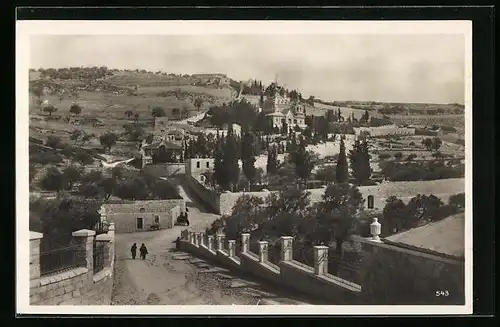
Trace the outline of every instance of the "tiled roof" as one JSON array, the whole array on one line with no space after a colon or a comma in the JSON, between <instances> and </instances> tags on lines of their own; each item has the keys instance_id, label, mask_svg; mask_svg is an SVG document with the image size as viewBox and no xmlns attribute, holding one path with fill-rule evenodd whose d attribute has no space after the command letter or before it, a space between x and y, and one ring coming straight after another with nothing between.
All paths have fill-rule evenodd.
<instances>
[{"instance_id":1,"label":"tiled roof","mask_svg":"<svg viewBox=\"0 0 500 327\"><path fill-rule=\"evenodd\" d=\"M165 212L170 210L176 206L181 204L185 200L179 199L169 200L155 200L135 201L131 203L111 204L103 204L102 208L105 210L106 214L131 213L140 212L140 209L143 208L145 212Z\"/></svg>"},{"instance_id":2,"label":"tiled roof","mask_svg":"<svg viewBox=\"0 0 500 327\"><path fill-rule=\"evenodd\" d=\"M465 228L465 217L464 213L460 213L439 221L415 228L387 237L386 240L394 243L430 251L456 257L463 258L464 256Z\"/></svg>"}]
</instances>

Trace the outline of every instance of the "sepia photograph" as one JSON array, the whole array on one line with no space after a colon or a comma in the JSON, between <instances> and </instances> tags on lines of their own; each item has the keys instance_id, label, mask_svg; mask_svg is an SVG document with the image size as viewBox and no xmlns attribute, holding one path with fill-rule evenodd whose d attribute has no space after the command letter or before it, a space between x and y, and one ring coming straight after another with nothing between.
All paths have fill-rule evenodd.
<instances>
[{"instance_id":1,"label":"sepia photograph","mask_svg":"<svg viewBox=\"0 0 500 327\"><path fill-rule=\"evenodd\" d=\"M17 286L17 308L20 313L95 314L244 314L307 314L472 313L472 48L471 23L464 21L303 22L297 21L17 21L16 42Z\"/></svg>"}]
</instances>

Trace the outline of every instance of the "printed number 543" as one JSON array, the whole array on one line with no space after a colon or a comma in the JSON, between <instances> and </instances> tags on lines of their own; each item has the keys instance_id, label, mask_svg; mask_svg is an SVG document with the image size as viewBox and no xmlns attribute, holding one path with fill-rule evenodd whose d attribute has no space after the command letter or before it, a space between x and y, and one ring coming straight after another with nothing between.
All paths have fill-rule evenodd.
<instances>
[{"instance_id":1,"label":"printed number 543","mask_svg":"<svg viewBox=\"0 0 500 327\"><path fill-rule=\"evenodd\" d=\"M437 290L435 293L436 296L439 297L445 297L449 296L449 294L448 290Z\"/></svg>"}]
</instances>

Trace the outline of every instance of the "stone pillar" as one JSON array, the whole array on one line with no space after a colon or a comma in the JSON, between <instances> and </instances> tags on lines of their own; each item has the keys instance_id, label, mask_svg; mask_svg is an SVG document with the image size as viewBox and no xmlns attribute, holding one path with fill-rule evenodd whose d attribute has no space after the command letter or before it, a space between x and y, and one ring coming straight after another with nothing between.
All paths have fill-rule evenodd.
<instances>
[{"instance_id":1,"label":"stone pillar","mask_svg":"<svg viewBox=\"0 0 500 327\"><path fill-rule=\"evenodd\" d=\"M205 233L199 233L199 238L198 245L201 246L205 246Z\"/></svg>"},{"instance_id":2,"label":"stone pillar","mask_svg":"<svg viewBox=\"0 0 500 327\"><path fill-rule=\"evenodd\" d=\"M293 237L289 236L281 236L281 261L291 261L293 257Z\"/></svg>"},{"instance_id":3,"label":"stone pillar","mask_svg":"<svg viewBox=\"0 0 500 327\"><path fill-rule=\"evenodd\" d=\"M228 249L229 257L235 257L236 247L236 241L234 240L228 240Z\"/></svg>"},{"instance_id":4,"label":"stone pillar","mask_svg":"<svg viewBox=\"0 0 500 327\"><path fill-rule=\"evenodd\" d=\"M112 222L109 224L108 231L108 235L113 238L114 238L115 234L115 224L116 223Z\"/></svg>"},{"instance_id":5,"label":"stone pillar","mask_svg":"<svg viewBox=\"0 0 500 327\"><path fill-rule=\"evenodd\" d=\"M43 237L43 233L34 232L30 231L30 254L29 252L30 258L29 262L30 276L30 284L37 284L40 278L41 271L40 270L40 242ZM35 285L33 286L39 286Z\"/></svg>"},{"instance_id":6,"label":"stone pillar","mask_svg":"<svg viewBox=\"0 0 500 327\"><path fill-rule=\"evenodd\" d=\"M194 242L194 232L189 231L189 242L192 244L194 244L195 240Z\"/></svg>"},{"instance_id":7,"label":"stone pillar","mask_svg":"<svg viewBox=\"0 0 500 327\"><path fill-rule=\"evenodd\" d=\"M217 234L216 236L217 242L216 246L216 250L223 251L224 249L224 242L225 234Z\"/></svg>"},{"instance_id":8,"label":"stone pillar","mask_svg":"<svg viewBox=\"0 0 500 327\"><path fill-rule=\"evenodd\" d=\"M87 275L92 279L93 265L93 245L94 239L96 232L92 230L83 229L73 232L72 235L75 239L75 242L78 246L78 251L77 255L78 255L82 266L87 268L91 273Z\"/></svg>"},{"instance_id":9,"label":"stone pillar","mask_svg":"<svg viewBox=\"0 0 500 327\"><path fill-rule=\"evenodd\" d=\"M200 233L194 233L194 245L199 247L200 245Z\"/></svg>"},{"instance_id":10,"label":"stone pillar","mask_svg":"<svg viewBox=\"0 0 500 327\"><path fill-rule=\"evenodd\" d=\"M328 271L328 249L330 249L326 246L314 246L314 270L316 275L325 275Z\"/></svg>"},{"instance_id":11,"label":"stone pillar","mask_svg":"<svg viewBox=\"0 0 500 327\"><path fill-rule=\"evenodd\" d=\"M104 246L104 267L111 267L111 258L112 260L111 254L112 256L111 249L111 241L112 241L111 237L107 234L100 234L95 237L96 242L99 243L99 246Z\"/></svg>"},{"instance_id":12,"label":"stone pillar","mask_svg":"<svg viewBox=\"0 0 500 327\"><path fill-rule=\"evenodd\" d=\"M207 238L207 244L208 250L213 251L214 247L214 235L208 235Z\"/></svg>"},{"instance_id":13,"label":"stone pillar","mask_svg":"<svg viewBox=\"0 0 500 327\"><path fill-rule=\"evenodd\" d=\"M247 253L249 252L250 234L248 233L245 233L241 234L241 252L243 253Z\"/></svg>"},{"instance_id":14,"label":"stone pillar","mask_svg":"<svg viewBox=\"0 0 500 327\"><path fill-rule=\"evenodd\" d=\"M266 241L259 241L259 261L260 263L264 263L268 261L268 242Z\"/></svg>"}]
</instances>

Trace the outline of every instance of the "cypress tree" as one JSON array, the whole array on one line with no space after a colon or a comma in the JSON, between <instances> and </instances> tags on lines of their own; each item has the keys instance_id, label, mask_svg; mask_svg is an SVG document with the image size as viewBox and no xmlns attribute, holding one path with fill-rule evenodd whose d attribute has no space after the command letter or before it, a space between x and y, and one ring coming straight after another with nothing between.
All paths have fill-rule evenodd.
<instances>
[{"instance_id":1,"label":"cypress tree","mask_svg":"<svg viewBox=\"0 0 500 327\"><path fill-rule=\"evenodd\" d=\"M243 172L249 183L252 184L254 180L256 173L256 169L254 165L256 160L255 157L255 151L254 138L252 134L247 131L244 135L242 139L241 145L242 151L242 166Z\"/></svg>"},{"instance_id":2,"label":"cypress tree","mask_svg":"<svg viewBox=\"0 0 500 327\"><path fill-rule=\"evenodd\" d=\"M370 179L372 171L371 169L370 162L371 157L369 153L368 144L366 139L362 141L356 140L352 149L349 154L350 164L357 185L361 185Z\"/></svg>"},{"instance_id":3,"label":"cypress tree","mask_svg":"<svg viewBox=\"0 0 500 327\"><path fill-rule=\"evenodd\" d=\"M340 146L340 150L337 163L336 170L336 179L337 183L344 183L348 181L348 176L349 178L348 171L347 160L346 156L344 140L341 138Z\"/></svg>"},{"instance_id":4,"label":"cypress tree","mask_svg":"<svg viewBox=\"0 0 500 327\"><path fill-rule=\"evenodd\" d=\"M221 185L227 189L231 186L237 185L239 178L238 150L238 145L237 143L231 127L229 127L226 138L224 146L223 157L222 163L225 170L225 174L227 175L227 185Z\"/></svg>"}]
</instances>

